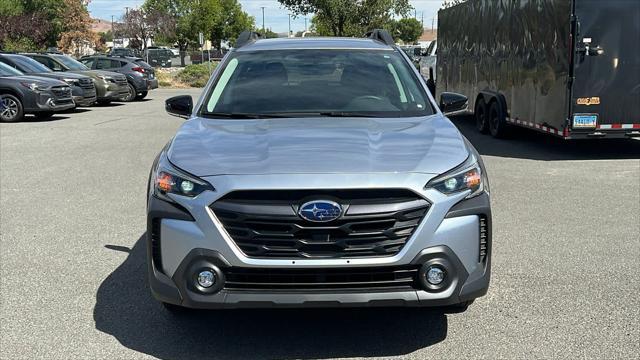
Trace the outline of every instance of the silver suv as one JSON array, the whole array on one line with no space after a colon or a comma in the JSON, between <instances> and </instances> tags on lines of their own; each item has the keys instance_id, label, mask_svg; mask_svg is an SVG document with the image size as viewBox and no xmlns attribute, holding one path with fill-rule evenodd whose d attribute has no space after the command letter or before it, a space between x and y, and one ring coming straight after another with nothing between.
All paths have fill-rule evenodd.
<instances>
[{"instance_id":1,"label":"silver suv","mask_svg":"<svg viewBox=\"0 0 640 360\"><path fill-rule=\"evenodd\" d=\"M468 100L461 95L445 93L438 108L413 64L385 31L374 31L364 39L342 38L259 39L256 34L244 33L233 51L225 56L195 106L189 96L172 97L165 104L170 114L188 118L153 163L148 188L148 269L152 294L169 309L194 308L362 306L465 306L487 292L490 276L491 216L487 176L480 156L442 112L464 111Z\"/></svg>"}]
</instances>

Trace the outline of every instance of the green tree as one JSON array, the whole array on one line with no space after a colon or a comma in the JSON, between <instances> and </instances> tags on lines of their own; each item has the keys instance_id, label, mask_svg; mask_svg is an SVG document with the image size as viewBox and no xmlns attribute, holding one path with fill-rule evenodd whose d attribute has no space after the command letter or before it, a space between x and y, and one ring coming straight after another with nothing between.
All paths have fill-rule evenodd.
<instances>
[{"instance_id":1,"label":"green tree","mask_svg":"<svg viewBox=\"0 0 640 360\"><path fill-rule=\"evenodd\" d=\"M215 23L209 29L210 39L214 47L220 51L223 40L233 44L241 32L253 28L255 24L254 18L243 11L241 6L237 0L219 0L221 7L221 11L217 14Z\"/></svg>"},{"instance_id":2,"label":"green tree","mask_svg":"<svg viewBox=\"0 0 640 360\"><path fill-rule=\"evenodd\" d=\"M265 29L263 32L262 29L256 29L255 31L261 34L263 38L268 38L266 39L273 38L278 38L278 34L274 32L270 29Z\"/></svg>"},{"instance_id":3,"label":"green tree","mask_svg":"<svg viewBox=\"0 0 640 360\"><path fill-rule=\"evenodd\" d=\"M0 16L5 17L14 16L23 14L24 10L21 0L0 0Z\"/></svg>"},{"instance_id":4,"label":"green tree","mask_svg":"<svg viewBox=\"0 0 640 360\"><path fill-rule=\"evenodd\" d=\"M313 28L319 35L340 36L362 36L366 31L376 28L383 28L396 16L406 16L412 8L408 0L361 0L357 1L351 0L277 0L295 15L303 15L314 14L312 21Z\"/></svg>"},{"instance_id":5,"label":"green tree","mask_svg":"<svg viewBox=\"0 0 640 360\"><path fill-rule=\"evenodd\" d=\"M419 39L423 32L423 28L421 22L414 18L405 18L392 22L389 27L390 27L393 35L396 40L402 40L403 43L408 44L414 44Z\"/></svg>"}]
</instances>

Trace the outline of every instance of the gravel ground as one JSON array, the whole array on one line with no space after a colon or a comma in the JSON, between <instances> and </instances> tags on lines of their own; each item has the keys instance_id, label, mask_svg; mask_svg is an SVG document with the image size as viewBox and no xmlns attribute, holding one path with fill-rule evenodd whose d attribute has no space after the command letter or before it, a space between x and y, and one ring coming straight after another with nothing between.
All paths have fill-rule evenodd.
<instances>
[{"instance_id":1,"label":"gravel ground","mask_svg":"<svg viewBox=\"0 0 640 360\"><path fill-rule=\"evenodd\" d=\"M197 312L175 319L150 297L145 280L145 260L142 237L145 230L145 185L152 160L183 120L165 115L162 101L171 96L188 92L197 97L199 90L156 90L144 102L103 107L57 116L52 121L0 124L0 357L4 359L63 358L156 358L178 359L386 357L417 358L639 358L640 338L640 141L563 143L528 131L518 131L514 139L502 141L476 134L469 117L454 120L485 158L491 180L494 217L493 277L489 293L463 313L447 313L425 309L250 310Z\"/></svg>"}]
</instances>

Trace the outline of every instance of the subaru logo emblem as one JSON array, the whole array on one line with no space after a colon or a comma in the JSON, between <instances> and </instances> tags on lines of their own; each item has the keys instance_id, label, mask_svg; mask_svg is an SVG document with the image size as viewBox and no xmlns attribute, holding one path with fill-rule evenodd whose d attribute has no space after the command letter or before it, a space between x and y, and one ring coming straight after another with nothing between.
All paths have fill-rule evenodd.
<instances>
[{"instance_id":1,"label":"subaru logo emblem","mask_svg":"<svg viewBox=\"0 0 640 360\"><path fill-rule=\"evenodd\" d=\"M318 200L305 203L300 207L298 213L301 218L313 222L329 222L339 218L342 214L343 210L340 204L332 201L322 200Z\"/></svg>"}]
</instances>

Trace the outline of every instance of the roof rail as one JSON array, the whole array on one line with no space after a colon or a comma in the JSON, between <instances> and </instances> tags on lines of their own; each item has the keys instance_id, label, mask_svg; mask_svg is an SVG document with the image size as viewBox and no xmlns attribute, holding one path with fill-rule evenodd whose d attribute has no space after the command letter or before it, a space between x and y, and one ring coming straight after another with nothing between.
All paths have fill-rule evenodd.
<instances>
[{"instance_id":1,"label":"roof rail","mask_svg":"<svg viewBox=\"0 0 640 360\"><path fill-rule=\"evenodd\" d=\"M235 44L235 48L239 48L243 46L262 38L262 36L260 33L252 31L243 31L238 37Z\"/></svg>"},{"instance_id":2,"label":"roof rail","mask_svg":"<svg viewBox=\"0 0 640 360\"><path fill-rule=\"evenodd\" d=\"M365 37L378 41L390 46L394 46L395 42L393 38L390 33L386 30L382 29L375 29L371 31L370 31L365 34Z\"/></svg>"}]
</instances>

